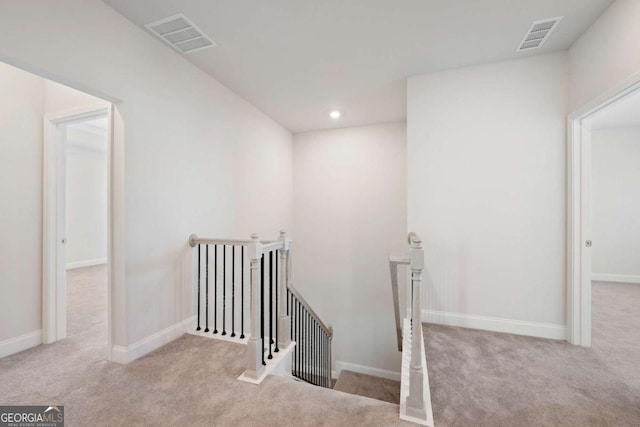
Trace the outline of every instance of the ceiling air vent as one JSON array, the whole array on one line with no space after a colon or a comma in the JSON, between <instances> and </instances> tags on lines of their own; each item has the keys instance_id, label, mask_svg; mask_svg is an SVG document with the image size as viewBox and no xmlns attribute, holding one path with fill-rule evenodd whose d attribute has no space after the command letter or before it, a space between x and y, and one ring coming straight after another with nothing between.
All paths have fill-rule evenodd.
<instances>
[{"instance_id":1,"label":"ceiling air vent","mask_svg":"<svg viewBox=\"0 0 640 427\"><path fill-rule=\"evenodd\" d=\"M527 51L539 48L546 42L563 17L557 17L544 20L533 22L520 44L516 52L520 52Z\"/></svg>"},{"instance_id":2,"label":"ceiling air vent","mask_svg":"<svg viewBox=\"0 0 640 427\"><path fill-rule=\"evenodd\" d=\"M145 27L181 53L189 53L217 45L213 41L191 22L187 17L182 14L177 14L145 25Z\"/></svg>"}]
</instances>

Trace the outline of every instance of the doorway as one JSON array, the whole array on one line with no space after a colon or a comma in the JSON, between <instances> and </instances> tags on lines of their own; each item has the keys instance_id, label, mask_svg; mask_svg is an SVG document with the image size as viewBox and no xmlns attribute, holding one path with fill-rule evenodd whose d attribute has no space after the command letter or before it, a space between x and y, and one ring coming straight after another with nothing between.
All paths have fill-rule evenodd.
<instances>
[{"instance_id":1,"label":"doorway","mask_svg":"<svg viewBox=\"0 0 640 427\"><path fill-rule=\"evenodd\" d=\"M109 358L110 338L110 274L110 188L111 176L110 159L112 135L112 106L106 102L100 102L93 105L47 114L44 120L44 141L43 284L43 343L52 343L67 337L81 338L81 342L96 349L103 358Z\"/></svg>"},{"instance_id":2,"label":"doorway","mask_svg":"<svg viewBox=\"0 0 640 427\"><path fill-rule=\"evenodd\" d=\"M0 301L0 358L43 344L56 342L67 336L66 290L65 217L57 207L66 205L63 167L67 128L90 120L106 120L107 204L107 253L93 257L107 263L102 265L106 272L107 312L101 317L106 326L107 359L125 363L113 349L126 344L126 316L124 255L125 251L124 184L125 130L120 100L73 82L59 83L23 66L18 67L0 61L0 85L5 100L0 107L2 143L0 147L2 210L0 250L3 254L0 274L3 286ZM74 343L64 339L57 348L74 348Z\"/></svg>"},{"instance_id":3,"label":"doorway","mask_svg":"<svg viewBox=\"0 0 640 427\"><path fill-rule=\"evenodd\" d=\"M604 152L612 147L602 146L602 129L618 124L626 127L637 119L640 127L640 74L637 74L583 108L569 116L568 129L568 220L567 275L568 288L567 309L568 342L591 348L593 340L594 290L592 279L596 279L597 294L602 295L601 291L608 292L614 288L602 288L600 282L632 281L634 274L630 274L629 266L621 266L619 261L628 254L605 254L611 247L612 236L618 246L628 237L619 227L620 214L624 214L611 198L600 197L599 203L608 204L610 217L603 216L602 208L607 210L607 206L598 205L598 210L594 210L594 190L602 196L604 188L601 182L594 189L594 153L598 158L596 173L600 176L604 170L615 171L617 165L608 165L605 156L621 160L620 153ZM593 271L593 267L604 268L608 265L619 272ZM605 232L602 226L608 222L612 227ZM594 265L594 254L598 257ZM608 308L610 314L616 311Z\"/></svg>"}]
</instances>

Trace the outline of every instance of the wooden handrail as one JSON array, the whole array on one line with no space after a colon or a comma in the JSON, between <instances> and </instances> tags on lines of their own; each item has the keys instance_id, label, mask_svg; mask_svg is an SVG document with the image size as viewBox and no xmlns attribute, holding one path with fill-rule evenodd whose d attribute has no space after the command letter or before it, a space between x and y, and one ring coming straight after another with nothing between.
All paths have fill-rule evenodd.
<instances>
[{"instance_id":1,"label":"wooden handrail","mask_svg":"<svg viewBox=\"0 0 640 427\"><path fill-rule=\"evenodd\" d=\"M288 287L289 290L295 297L318 323L321 328L331 339L333 336L333 330L330 325L326 325L312 308L295 288L291 282Z\"/></svg>"},{"instance_id":2,"label":"wooden handrail","mask_svg":"<svg viewBox=\"0 0 640 427\"><path fill-rule=\"evenodd\" d=\"M198 244L207 244L228 245L247 246L254 242L251 240L225 239L213 238L200 238L195 234L191 234L188 241L191 247L194 247ZM280 242L276 240L269 240L267 241L259 241L264 245L268 245Z\"/></svg>"}]
</instances>

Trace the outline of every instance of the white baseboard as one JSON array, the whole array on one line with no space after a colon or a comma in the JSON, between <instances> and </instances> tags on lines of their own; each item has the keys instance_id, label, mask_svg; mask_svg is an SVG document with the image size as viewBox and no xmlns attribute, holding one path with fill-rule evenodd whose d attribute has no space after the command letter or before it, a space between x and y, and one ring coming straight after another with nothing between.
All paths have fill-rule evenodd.
<instances>
[{"instance_id":1,"label":"white baseboard","mask_svg":"<svg viewBox=\"0 0 640 427\"><path fill-rule=\"evenodd\" d=\"M594 281L614 282L623 283L633 283L640 284L640 276L636 275L629 275L598 273L592 273L591 278Z\"/></svg>"},{"instance_id":2,"label":"white baseboard","mask_svg":"<svg viewBox=\"0 0 640 427\"><path fill-rule=\"evenodd\" d=\"M559 325L516 320L454 313L428 310L422 310L422 322L453 326L490 331L560 340L565 340L567 336L565 325Z\"/></svg>"},{"instance_id":3,"label":"white baseboard","mask_svg":"<svg viewBox=\"0 0 640 427\"><path fill-rule=\"evenodd\" d=\"M0 358L1 358L20 352L39 345L42 343L42 330L37 330L32 332L8 339L0 341Z\"/></svg>"},{"instance_id":4,"label":"white baseboard","mask_svg":"<svg viewBox=\"0 0 640 427\"><path fill-rule=\"evenodd\" d=\"M194 317L191 317L166 328L129 346L125 347L113 345L111 351L111 361L122 364L126 364L132 361L142 357L178 338L191 329L194 323Z\"/></svg>"},{"instance_id":5,"label":"white baseboard","mask_svg":"<svg viewBox=\"0 0 640 427\"><path fill-rule=\"evenodd\" d=\"M67 270L86 267L105 264L108 262L108 258L97 258L99 259L94 259L86 260L71 262L66 263L66 268Z\"/></svg>"},{"instance_id":6,"label":"white baseboard","mask_svg":"<svg viewBox=\"0 0 640 427\"><path fill-rule=\"evenodd\" d=\"M368 366L362 365L336 360L335 365L335 369L332 374L334 379L337 379L343 369L354 372L398 381L402 380L401 379L401 373L399 372L381 369Z\"/></svg>"}]
</instances>

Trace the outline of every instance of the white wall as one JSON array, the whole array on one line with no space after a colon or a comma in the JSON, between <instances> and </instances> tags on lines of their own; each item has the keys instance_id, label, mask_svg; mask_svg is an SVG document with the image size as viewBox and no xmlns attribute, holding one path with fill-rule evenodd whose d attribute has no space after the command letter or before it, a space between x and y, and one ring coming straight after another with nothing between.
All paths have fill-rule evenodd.
<instances>
[{"instance_id":1,"label":"white wall","mask_svg":"<svg viewBox=\"0 0 640 427\"><path fill-rule=\"evenodd\" d=\"M44 113L59 113L83 107L92 106L99 104L106 104L103 100L88 94L50 80L44 79Z\"/></svg>"},{"instance_id":2,"label":"white wall","mask_svg":"<svg viewBox=\"0 0 640 427\"><path fill-rule=\"evenodd\" d=\"M280 228L292 229L292 166L290 162L292 137L289 132L215 80L193 66L173 50L130 22L98 0L61 0L54 3L0 1L0 59L43 74L60 82L119 103L117 107L125 122L124 158L115 159L124 164L125 208L125 311L115 319L113 343L120 346L130 345L189 317L193 311L189 283L183 283L189 267L184 258L188 250L187 237L194 232L203 236L247 236L253 231L274 238ZM262 156L267 151L278 161L275 166ZM246 193L257 197L238 196Z\"/></svg>"},{"instance_id":3,"label":"white wall","mask_svg":"<svg viewBox=\"0 0 640 427\"><path fill-rule=\"evenodd\" d=\"M638 48L640 41L640 1L634 0L616 0L606 11L574 44L569 51L570 69L570 108L574 111L608 90L618 86L627 78L640 71L640 52Z\"/></svg>"},{"instance_id":4,"label":"white wall","mask_svg":"<svg viewBox=\"0 0 640 427\"><path fill-rule=\"evenodd\" d=\"M42 182L42 128L44 83L41 79L0 63L0 160L0 341L39 331L41 327L41 284ZM0 356L4 349L0 344Z\"/></svg>"},{"instance_id":5,"label":"white wall","mask_svg":"<svg viewBox=\"0 0 640 427\"><path fill-rule=\"evenodd\" d=\"M640 282L640 192L640 127L594 130L592 135L592 234L594 243L592 255L592 270L596 280L615 280Z\"/></svg>"},{"instance_id":6,"label":"white wall","mask_svg":"<svg viewBox=\"0 0 640 427\"><path fill-rule=\"evenodd\" d=\"M400 354L397 350L392 298L388 266L388 254L403 253L406 245L406 126L404 122L379 125L295 134L294 142L294 196L295 200L293 274L294 284L325 322L332 323L334 328L334 358L339 361L395 372L400 371Z\"/></svg>"},{"instance_id":7,"label":"white wall","mask_svg":"<svg viewBox=\"0 0 640 427\"><path fill-rule=\"evenodd\" d=\"M78 129L76 125L71 125L67 128L66 183L66 254L67 268L73 268L106 263L108 246L107 231L107 211L108 207L107 188L108 171L107 166L107 135L88 132Z\"/></svg>"},{"instance_id":8,"label":"white wall","mask_svg":"<svg viewBox=\"0 0 640 427\"><path fill-rule=\"evenodd\" d=\"M564 252L565 248L565 123L568 105L568 74L566 53L559 53L518 60L411 77L408 82L408 228L422 236L425 245L426 265L425 320L460 325L559 338L564 338L565 310Z\"/></svg>"}]
</instances>

